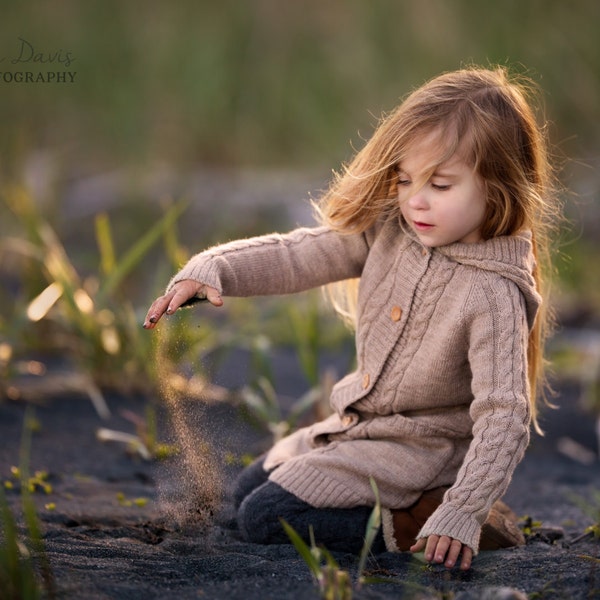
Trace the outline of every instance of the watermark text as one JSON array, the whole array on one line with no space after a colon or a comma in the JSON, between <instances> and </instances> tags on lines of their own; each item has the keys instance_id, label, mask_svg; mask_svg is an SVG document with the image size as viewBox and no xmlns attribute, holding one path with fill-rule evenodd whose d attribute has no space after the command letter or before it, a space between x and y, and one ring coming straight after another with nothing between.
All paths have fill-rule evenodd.
<instances>
[{"instance_id":1,"label":"watermark text","mask_svg":"<svg viewBox=\"0 0 600 600\"><path fill-rule=\"evenodd\" d=\"M76 83L77 71L70 69L76 59L71 51L60 48L56 49L39 48L30 41L22 37L18 37L16 45L11 52L0 57L0 84L37 84L48 83L69 84Z\"/></svg>"}]
</instances>

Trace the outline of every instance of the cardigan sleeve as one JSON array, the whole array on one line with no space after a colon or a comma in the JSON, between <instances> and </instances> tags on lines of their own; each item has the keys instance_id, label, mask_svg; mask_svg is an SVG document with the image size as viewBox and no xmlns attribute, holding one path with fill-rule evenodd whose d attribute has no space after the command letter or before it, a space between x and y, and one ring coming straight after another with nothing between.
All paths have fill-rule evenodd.
<instances>
[{"instance_id":1,"label":"cardigan sleeve","mask_svg":"<svg viewBox=\"0 0 600 600\"><path fill-rule=\"evenodd\" d=\"M492 506L506 491L515 468L522 458L529 441L530 408L527 369L527 350L528 330L524 298L514 283L500 277L488 277L471 293L470 304L476 309L469 335L469 363L471 368L473 400L470 409L473 439L453 486L445 494L444 501L428 520L419 534L420 539L431 535L446 535L460 541L477 553L482 526Z\"/></svg>"},{"instance_id":2,"label":"cardigan sleeve","mask_svg":"<svg viewBox=\"0 0 600 600\"><path fill-rule=\"evenodd\" d=\"M310 228L300 228L285 234L273 234L234 241L211 248L192 257L188 262L170 281L167 290L178 281L191 279L215 288L222 294L232 296L247 296L285 294L302 291L336 281L360 276L369 251L368 234L342 234L323 227Z\"/></svg>"}]
</instances>

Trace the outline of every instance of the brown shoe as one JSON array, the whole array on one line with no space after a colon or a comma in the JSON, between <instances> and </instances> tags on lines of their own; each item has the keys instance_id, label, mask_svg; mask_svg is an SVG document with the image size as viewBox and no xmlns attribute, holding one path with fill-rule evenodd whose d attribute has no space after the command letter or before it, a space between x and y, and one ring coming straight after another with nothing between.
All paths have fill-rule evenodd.
<instances>
[{"instance_id":1,"label":"brown shoe","mask_svg":"<svg viewBox=\"0 0 600 600\"><path fill-rule=\"evenodd\" d=\"M422 495L414 504L405 509L397 509L391 510L392 516L395 542L399 551L408 551L410 547L414 544L418 533L429 517L437 508L441 504L444 494L448 487L440 487L424 492Z\"/></svg>"},{"instance_id":2,"label":"brown shoe","mask_svg":"<svg viewBox=\"0 0 600 600\"><path fill-rule=\"evenodd\" d=\"M418 533L429 517L441 503L448 487L439 487L425 492L414 504L405 509L397 509L391 510L395 542L399 551L408 551L415 542ZM492 550L517 546L525 544L525 539L523 534L517 526L517 518L513 511L503 502L497 501L492 507L486 521L483 526L480 541L480 550Z\"/></svg>"},{"instance_id":3,"label":"brown shoe","mask_svg":"<svg viewBox=\"0 0 600 600\"><path fill-rule=\"evenodd\" d=\"M480 543L480 550L495 550L497 549L525 545L525 538L517 523L518 519L514 512L505 504L498 500L492 507L488 516L482 528Z\"/></svg>"}]
</instances>

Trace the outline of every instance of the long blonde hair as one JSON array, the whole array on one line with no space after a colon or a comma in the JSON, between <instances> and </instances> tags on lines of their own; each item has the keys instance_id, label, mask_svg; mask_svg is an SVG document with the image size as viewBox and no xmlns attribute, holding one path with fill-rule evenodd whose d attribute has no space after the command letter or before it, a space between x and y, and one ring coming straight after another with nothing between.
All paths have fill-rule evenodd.
<instances>
[{"instance_id":1,"label":"long blonde hair","mask_svg":"<svg viewBox=\"0 0 600 600\"><path fill-rule=\"evenodd\" d=\"M457 151L467 149L465 157L485 183L487 198L487 211L482 230L483 239L515 234L523 230L531 230L536 265L534 276L537 289L544 300L529 336L528 361L532 419L536 430L540 433L536 398L544 380L544 345L551 321L548 304L551 238L560 210L555 191L553 171L549 160L546 127L537 123L533 100L538 97L536 85L524 77L511 78L505 68L486 69L474 67L442 74L411 93L393 112L383 119L371 138L341 173L336 175L329 189L315 206L321 222L342 233L364 232L382 218L400 215L396 191L396 169L412 142L432 132L439 132L443 145L432 171ZM357 280L330 287L335 308L348 320L356 317Z\"/></svg>"}]
</instances>

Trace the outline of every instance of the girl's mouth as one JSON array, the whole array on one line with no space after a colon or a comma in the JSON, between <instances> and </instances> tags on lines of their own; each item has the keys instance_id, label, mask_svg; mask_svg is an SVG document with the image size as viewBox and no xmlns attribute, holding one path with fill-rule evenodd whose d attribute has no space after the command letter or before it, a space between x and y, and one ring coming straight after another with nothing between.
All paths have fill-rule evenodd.
<instances>
[{"instance_id":1,"label":"girl's mouth","mask_svg":"<svg viewBox=\"0 0 600 600\"><path fill-rule=\"evenodd\" d=\"M428 223L413 221L413 225L416 230L421 231L425 231L430 229L433 228L433 225Z\"/></svg>"}]
</instances>

